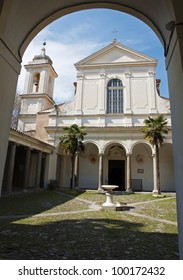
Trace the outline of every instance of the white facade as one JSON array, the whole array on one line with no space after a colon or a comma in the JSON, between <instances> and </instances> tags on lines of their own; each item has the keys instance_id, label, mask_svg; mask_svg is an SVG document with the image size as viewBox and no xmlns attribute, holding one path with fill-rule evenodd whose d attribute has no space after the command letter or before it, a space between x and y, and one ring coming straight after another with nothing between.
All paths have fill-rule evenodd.
<instances>
[{"instance_id":1,"label":"white facade","mask_svg":"<svg viewBox=\"0 0 183 280\"><path fill-rule=\"evenodd\" d=\"M111 44L86 58L75 64L77 71L77 83L75 83L75 95L72 100L63 104L46 108L41 111L39 109L45 103L37 96L29 93L29 89L32 89L31 79L27 78L25 88L25 93L22 100L22 117L19 123L22 127L26 127L26 121L30 122L30 118L26 112L32 114L30 110L34 111L34 121L32 126L35 131L35 136L57 147L57 151L58 159L56 168L56 159L52 167L51 176L55 178L59 181L61 187L68 188L70 184L70 159L63 155L59 147L59 138L63 132L62 127L69 126L75 123L86 128L87 135L85 138L86 153L78 156L78 162L77 176L78 187L82 188L97 189L102 184L118 184L121 190L156 191L155 153L153 148L148 142L143 139L143 135L140 130L143 125L144 119L148 116L154 117L163 114L168 121L169 128L171 127L170 110L169 100L159 96L159 81L155 77L157 60L142 54L126 47L114 40ZM160 152L161 170L161 191L174 191L174 182L172 148L171 131L170 131ZM40 72L42 62L40 60L36 67L31 65L27 68L28 74ZM36 110L40 112L35 116ZM29 107L23 105L29 103Z\"/></svg>"}]
</instances>

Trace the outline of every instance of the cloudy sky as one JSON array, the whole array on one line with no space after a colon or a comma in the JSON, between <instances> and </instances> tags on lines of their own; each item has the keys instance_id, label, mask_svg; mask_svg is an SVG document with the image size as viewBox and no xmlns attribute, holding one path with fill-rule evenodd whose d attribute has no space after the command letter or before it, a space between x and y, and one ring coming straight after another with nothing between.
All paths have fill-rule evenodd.
<instances>
[{"instance_id":1,"label":"cloudy sky","mask_svg":"<svg viewBox=\"0 0 183 280\"><path fill-rule=\"evenodd\" d=\"M159 40L152 30L149 27L139 20L129 15L116 11L104 9L93 9L74 13L63 17L60 19L55 21L40 32L29 45L23 57L22 65L27 64L36 55L41 53L42 44L46 39L46 54L53 60L53 66L59 76L55 81L54 99L57 104L61 103L72 98L74 91L73 82L76 81L76 71L74 65L75 63L112 42L115 36L117 41L126 46L150 56L158 59L158 65L155 77L161 79L161 95L167 97L168 97L167 77L165 67L163 52L163 48ZM19 79L17 90L20 94L23 90L23 86L25 77L25 70L23 66ZM115 33L112 31L118 31Z\"/></svg>"}]
</instances>

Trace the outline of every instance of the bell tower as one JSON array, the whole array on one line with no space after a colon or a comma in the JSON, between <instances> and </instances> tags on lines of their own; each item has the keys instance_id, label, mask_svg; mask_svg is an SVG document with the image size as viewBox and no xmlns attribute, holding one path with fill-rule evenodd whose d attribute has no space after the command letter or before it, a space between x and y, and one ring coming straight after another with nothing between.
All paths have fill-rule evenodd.
<instances>
[{"instance_id":1,"label":"bell tower","mask_svg":"<svg viewBox=\"0 0 183 280\"><path fill-rule=\"evenodd\" d=\"M31 131L35 131L36 123L36 119L37 113L41 111L49 108L54 105L53 97L54 83L56 77L58 76L54 69L52 65L53 63L49 56L46 55L46 51L45 47L47 42L44 42L41 51L40 55L35 55L32 61L31 61L26 65L24 66L26 70L26 74L23 93L20 95L21 99L21 110L19 116L18 126L18 130L26 132Z\"/></svg>"}]
</instances>

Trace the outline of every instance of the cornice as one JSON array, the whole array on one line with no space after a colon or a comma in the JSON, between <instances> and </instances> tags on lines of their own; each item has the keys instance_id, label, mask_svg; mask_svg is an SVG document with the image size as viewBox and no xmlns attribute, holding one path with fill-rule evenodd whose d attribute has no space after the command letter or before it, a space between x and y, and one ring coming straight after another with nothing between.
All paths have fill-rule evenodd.
<instances>
[{"instance_id":1,"label":"cornice","mask_svg":"<svg viewBox=\"0 0 183 280\"><path fill-rule=\"evenodd\" d=\"M156 67L157 63L157 61L135 61L131 62L127 62L105 63L87 64L77 65L77 69L79 70L86 69L107 68L117 68L134 67L140 67L144 66L146 67L151 66Z\"/></svg>"},{"instance_id":2,"label":"cornice","mask_svg":"<svg viewBox=\"0 0 183 280\"><path fill-rule=\"evenodd\" d=\"M36 138L26 134L26 133L18 131L19 130L10 129L9 141L16 142L14 143L18 144L31 148L43 151L44 152L50 153L54 150L54 146L51 145Z\"/></svg>"}]
</instances>

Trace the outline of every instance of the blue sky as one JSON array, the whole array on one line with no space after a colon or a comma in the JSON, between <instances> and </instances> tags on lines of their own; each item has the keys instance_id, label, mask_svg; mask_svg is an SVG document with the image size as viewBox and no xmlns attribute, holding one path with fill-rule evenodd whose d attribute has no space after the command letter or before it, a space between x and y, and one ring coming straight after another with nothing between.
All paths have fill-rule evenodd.
<instances>
[{"instance_id":1,"label":"blue sky","mask_svg":"<svg viewBox=\"0 0 183 280\"><path fill-rule=\"evenodd\" d=\"M104 9L92 9L78 12L67 15L55 21L40 32L29 45L23 57L22 65L27 64L35 55L40 54L43 41L46 40L46 54L49 55L53 62L53 65L59 77L55 81L54 99L56 103L61 103L72 98L74 91L73 82L76 81L76 72L74 64L80 60L111 43L115 36L117 41L128 47L155 58L158 59L158 65L155 77L161 79L161 86L160 90L162 96L168 97L167 74L166 76L163 48L159 40L153 31L145 24L136 18L124 13L112 10ZM25 76L25 71L23 66L17 88L20 93L23 91L23 87ZM112 33L115 29L117 33Z\"/></svg>"}]
</instances>

